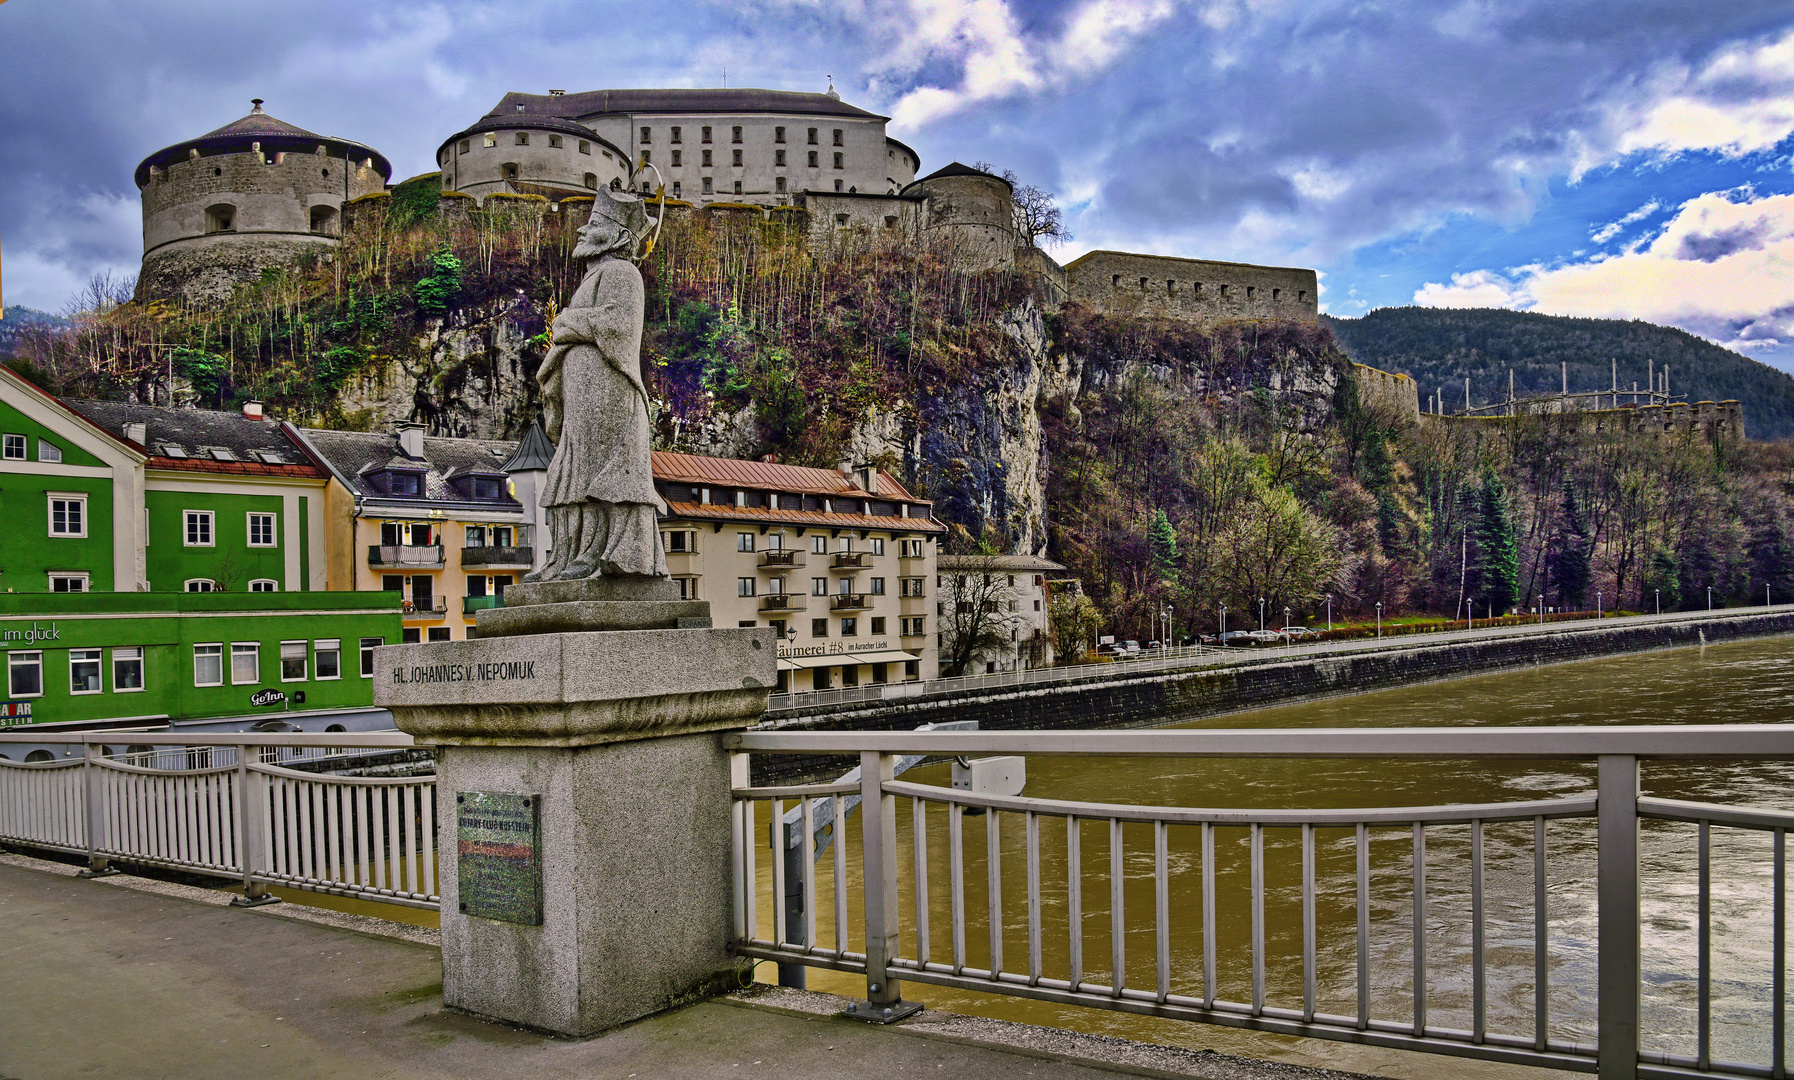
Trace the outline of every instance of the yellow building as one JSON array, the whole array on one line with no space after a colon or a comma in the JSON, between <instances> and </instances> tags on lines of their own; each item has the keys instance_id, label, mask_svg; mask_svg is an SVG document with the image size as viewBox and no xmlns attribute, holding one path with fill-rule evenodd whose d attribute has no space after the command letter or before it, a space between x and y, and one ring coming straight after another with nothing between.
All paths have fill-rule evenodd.
<instances>
[{"instance_id":1,"label":"yellow building","mask_svg":"<svg viewBox=\"0 0 1794 1080\"><path fill-rule=\"evenodd\" d=\"M325 499L329 588L402 592L404 642L459 640L467 638L478 610L499 604L504 590L541 564L532 537L536 518L533 491L513 481L505 467L533 443L425 437L422 425L407 425L395 434L289 429L309 454L332 475Z\"/></svg>"},{"instance_id":2,"label":"yellow building","mask_svg":"<svg viewBox=\"0 0 1794 1080\"><path fill-rule=\"evenodd\" d=\"M914 497L890 475L871 467L837 470L659 452L652 454L656 487L670 508L661 528L670 572L686 597L709 601L715 626L770 626L779 632L779 688L798 692L864 684L935 678L937 670L933 588L938 539L946 529L932 518L932 504Z\"/></svg>"}]
</instances>

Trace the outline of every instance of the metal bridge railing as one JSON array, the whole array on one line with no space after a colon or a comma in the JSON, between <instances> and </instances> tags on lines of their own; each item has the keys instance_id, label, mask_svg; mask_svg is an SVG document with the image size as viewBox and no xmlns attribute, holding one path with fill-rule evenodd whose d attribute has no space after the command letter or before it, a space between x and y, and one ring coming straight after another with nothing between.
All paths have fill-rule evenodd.
<instances>
[{"instance_id":1,"label":"metal bridge railing","mask_svg":"<svg viewBox=\"0 0 1794 1080\"><path fill-rule=\"evenodd\" d=\"M1732 725L1586 728L1366 729L1029 733L749 733L726 738L734 757L734 949L739 955L864 974L870 1009L903 1015L900 983L909 981L1259 1030L1632 1078L1785 1076L1786 992L1786 812L1639 797L1640 759L1794 759L1794 726ZM1598 761L1596 795L1496 804L1338 809L1197 809L990 795L893 779L898 754L950 757L970 754L1415 759L1517 758ZM1713 1056L1710 830L1764 830L1773 836L1772 1046L1766 1062L1720 1061ZM1699 890L1698 1051L1691 1056L1641 1052L1640 822L1644 819L1695 823L1699 831ZM1552 1038L1552 930L1547 908L1548 822L1591 821L1598 841L1595 984L1564 987L1597 1002L1594 1043ZM1530 911L1531 1000L1517 1023L1512 1001L1496 1023L1489 1006L1490 964L1513 964L1515 927L1503 926L1506 948L1490 948L1484 839L1486 829L1504 830L1505 848L1530 847ZM1450 927L1469 941L1470 1027L1445 1027L1429 1006L1429 989L1441 979L1440 961L1428 959L1428 938L1463 912L1429 900L1427 838L1468 827L1468 925ZM1327 1012L1317 991L1317 830L1350 840L1356 881L1327 895L1352 895L1355 968L1350 1013ZM753 753L861 755L859 782L754 788L746 783ZM1302 933L1298 975L1266 948L1267 876L1299 875ZM1249 844L1249 882L1228 884L1233 904L1243 884L1251 925L1246 941L1224 940L1218 926L1216 835ZM1412 869L1401 917L1376 909L1369 889L1372 845L1385 859L1392 834ZM1372 987L1372 927L1410 939L1411 983L1396 992ZM801 812L802 928L787 925L782 823L793 801ZM1223 950L1244 950L1250 990L1236 1000L1225 995L1216 970ZM1201 912L1171 910L1172 867L1200 876ZM1108 913L1108 956L1087 953L1085 904ZM1063 879L1043 882L1042 835L1063 829ZM1299 868L1267 866L1266 836L1298 837ZM845 853L844 798L861 795L857 861ZM817 817L832 819L833 870L814 859ZM981 862L986 911L968 909L967 885ZM967 841L965 816L983 811L984 842ZM1106 833L1106 861L1086 862L1086 848ZM773 911L770 928L759 910L768 875ZM1187 851L1171 844L1172 827L1195 836ZM1502 871L1526 877L1525 863L1508 858ZM1007 952L1025 926L1026 955ZM832 909L832 924L818 936L817 914ZM899 817L906 819L908 851L899 849ZM1023 839L1005 859L1004 836ZM907 927L898 918L903 901L911 905Z\"/></svg>"},{"instance_id":2,"label":"metal bridge railing","mask_svg":"<svg viewBox=\"0 0 1794 1080\"><path fill-rule=\"evenodd\" d=\"M391 733L176 735L160 732L141 735L155 750L107 756L118 733L52 734L0 733L0 741L80 747L81 756L31 764L0 760L0 841L86 855L90 874L108 872L110 861L163 866L242 882L247 902L262 900L271 885L429 909L439 908L434 776L361 777L288 769L275 761L313 765L414 746L410 735Z\"/></svg>"}]
</instances>

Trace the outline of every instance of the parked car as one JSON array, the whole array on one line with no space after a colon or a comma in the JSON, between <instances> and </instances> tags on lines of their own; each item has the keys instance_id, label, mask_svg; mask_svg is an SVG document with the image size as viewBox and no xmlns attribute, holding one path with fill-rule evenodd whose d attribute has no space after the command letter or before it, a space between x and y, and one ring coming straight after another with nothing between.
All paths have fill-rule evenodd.
<instances>
[{"instance_id":1,"label":"parked car","mask_svg":"<svg viewBox=\"0 0 1794 1080\"><path fill-rule=\"evenodd\" d=\"M1281 629L1283 635L1291 639L1302 639L1319 635L1317 631L1301 626L1289 626Z\"/></svg>"},{"instance_id":2,"label":"parked car","mask_svg":"<svg viewBox=\"0 0 1794 1080\"><path fill-rule=\"evenodd\" d=\"M1223 644L1220 634L1202 634L1191 642L1206 646L1217 646Z\"/></svg>"},{"instance_id":3,"label":"parked car","mask_svg":"<svg viewBox=\"0 0 1794 1080\"><path fill-rule=\"evenodd\" d=\"M1145 648L1147 651L1162 649L1162 643L1157 640L1151 640L1146 643Z\"/></svg>"},{"instance_id":4,"label":"parked car","mask_svg":"<svg viewBox=\"0 0 1794 1080\"><path fill-rule=\"evenodd\" d=\"M1265 629L1252 631L1249 634L1254 644L1269 645L1276 644L1284 639L1278 630Z\"/></svg>"},{"instance_id":5,"label":"parked car","mask_svg":"<svg viewBox=\"0 0 1794 1080\"><path fill-rule=\"evenodd\" d=\"M1123 649L1126 655L1131 658L1137 657L1141 654L1142 650L1140 643L1136 640L1128 640L1123 643Z\"/></svg>"},{"instance_id":6,"label":"parked car","mask_svg":"<svg viewBox=\"0 0 1794 1080\"><path fill-rule=\"evenodd\" d=\"M1227 631L1216 636L1215 643L1224 646L1243 646L1256 644L1254 637L1255 631Z\"/></svg>"}]
</instances>

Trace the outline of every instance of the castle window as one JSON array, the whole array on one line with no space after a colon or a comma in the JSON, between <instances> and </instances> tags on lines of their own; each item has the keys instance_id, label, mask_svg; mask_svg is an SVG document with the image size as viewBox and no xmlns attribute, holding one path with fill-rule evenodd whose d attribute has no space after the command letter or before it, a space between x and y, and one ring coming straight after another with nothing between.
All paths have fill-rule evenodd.
<instances>
[{"instance_id":1,"label":"castle window","mask_svg":"<svg viewBox=\"0 0 1794 1080\"><path fill-rule=\"evenodd\" d=\"M327 178L329 177L329 168L324 168L326 169L321 169L321 173L322 177Z\"/></svg>"},{"instance_id":2,"label":"castle window","mask_svg":"<svg viewBox=\"0 0 1794 1080\"><path fill-rule=\"evenodd\" d=\"M1247 299L1249 300L1253 298L1255 293L1255 286L1248 286L1246 291Z\"/></svg>"},{"instance_id":3,"label":"castle window","mask_svg":"<svg viewBox=\"0 0 1794 1080\"><path fill-rule=\"evenodd\" d=\"M703 194L708 195L713 193L712 182L712 177L707 176L702 178L702 182Z\"/></svg>"},{"instance_id":4,"label":"castle window","mask_svg":"<svg viewBox=\"0 0 1794 1080\"><path fill-rule=\"evenodd\" d=\"M671 129L670 142L674 144L678 144L682 142L682 126L673 126Z\"/></svg>"},{"instance_id":5,"label":"castle window","mask_svg":"<svg viewBox=\"0 0 1794 1080\"><path fill-rule=\"evenodd\" d=\"M597 175L589 172L584 174L583 181L586 188L595 190L598 186Z\"/></svg>"},{"instance_id":6,"label":"castle window","mask_svg":"<svg viewBox=\"0 0 1794 1080\"><path fill-rule=\"evenodd\" d=\"M786 152L782 149L775 150L775 167L786 167Z\"/></svg>"},{"instance_id":7,"label":"castle window","mask_svg":"<svg viewBox=\"0 0 1794 1080\"><path fill-rule=\"evenodd\" d=\"M483 135L482 144L484 148L494 148L497 144L496 134L492 133L487 133Z\"/></svg>"},{"instance_id":8,"label":"castle window","mask_svg":"<svg viewBox=\"0 0 1794 1080\"><path fill-rule=\"evenodd\" d=\"M733 182L733 192L735 195L739 195L743 194L743 182L739 180Z\"/></svg>"},{"instance_id":9,"label":"castle window","mask_svg":"<svg viewBox=\"0 0 1794 1080\"><path fill-rule=\"evenodd\" d=\"M1174 295L1176 282L1172 279L1167 279L1166 286L1167 295Z\"/></svg>"},{"instance_id":10,"label":"castle window","mask_svg":"<svg viewBox=\"0 0 1794 1080\"><path fill-rule=\"evenodd\" d=\"M840 146L844 145L842 129L833 129L833 145Z\"/></svg>"},{"instance_id":11,"label":"castle window","mask_svg":"<svg viewBox=\"0 0 1794 1080\"><path fill-rule=\"evenodd\" d=\"M1298 295L1298 300L1304 302L1306 301L1306 290L1299 290Z\"/></svg>"},{"instance_id":12,"label":"castle window","mask_svg":"<svg viewBox=\"0 0 1794 1080\"><path fill-rule=\"evenodd\" d=\"M833 167L837 169L844 169L844 154L838 152L833 154Z\"/></svg>"},{"instance_id":13,"label":"castle window","mask_svg":"<svg viewBox=\"0 0 1794 1080\"><path fill-rule=\"evenodd\" d=\"M708 149L701 150L702 156L702 163L703 167L711 167L713 163L712 160L712 151Z\"/></svg>"},{"instance_id":14,"label":"castle window","mask_svg":"<svg viewBox=\"0 0 1794 1080\"><path fill-rule=\"evenodd\" d=\"M311 207L310 216L310 228L313 233L324 235L334 235L337 213L333 207L323 205Z\"/></svg>"},{"instance_id":15,"label":"castle window","mask_svg":"<svg viewBox=\"0 0 1794 1080\"><path fill-rule=\"evenodd\" d=\"M676 180L673 184L673 196L675 199L682 198L682 183Z\"/></svg>"},{"instance_id":16,"label":"castle window","mask_svg":"<svg viewBox=\"0 0 1794 1080\"><path fill-rule=\"evenodd\" d=\"M583 140L578 141L578 153L588 155L591 153L589 141Z\"/></svg>"},{"instance_id":17,"label":"castle window","mask_svg":"<svg viewBox=\"0 0 1794 1080\"><path fill-rule=\"evenodd\" d=\"M1226 298L1228 294L1229 285L1223 284L1219 286L1219 293L1221 298Z\"/></svg>"},{"instance_id":18,"label":"castle window","mask_svg":"<svg viewBox=\"0 0 1794 1080\"><path fill-rule=\"evenodd\" d=\"M775 189L776 193L783 194L787 192L787 182L785 176L780 176L775 179Z\"/></svg>"},{"instance_id":19,"label":"castle window","mask_svg":"<svg viewBox=\"0 0 1794 1080\"><path fill-rule=\"evenodd\" d=\"M205 212L206 233L214 233L235 231L235 208L232 204L220 203L207 208Z\"/></svg>"},{"instance_id":20,"label":"castle window","mask_svg":"<svg viewBox=\"0 0 1794 1080\"><path fill-rule=\"evenodd\" d=\"M739 149L732 150L732 165L735 167L741 167L743 164L743 151Z\"/></svg>"},{"instance_id":21,"label":"castle window","mask_svg":"<svg viewBox=\"0 0 1794 1080\"><path fill-rule=\"evenodd\" d=\"M813 168L819 167L819 156L817 151L808 151L808 167Z\"/></svg>"},{"instance_id":22,"label":"castle window","mask_svg":"<svg viewBox=\"0 0 1794 1080\"><path fill-rule=\"evenodd\" d=\"M673 150L671 156L671 163L674 167L678 167L682 166L682 151L678 150Z\"/></svg>"},{"instance_id":23,"label":"castle window","mask_svg":"<svg viewBox=\"0 0 1794 1080\"><path fill-rule=\"evenodd\" d=\"M740 126L732 126L732 143L740 143L743 141L742 136L743 128Z\"/></svg>"},{"instance_id":24,"label":"castle window","mask_svg":"<svg viewBox=\"0 0 1794 1080\"><path fill-rule=\"evenodd\" d=\"M645 144L652 142L651 128L645 126L640 129L640 142Z\"/></svg>"},{"instance_id":25,"label":"castle window","mask_svg":"<svg viewBox=\"0 0 1794 1080\"><path fill-rule=\"evenodd\" d=\"M1200 282L1192 282L1192 293L1195 298L1200 298L1202 294L1202 286Z\"/></svg>"},{"instance_id":26,"label":"castle window","mask_svg":"<svg viewBox=\"0 0 1794 1080\"><path fill-rule=\"evenodd\" d=\"M898 217L895 215L886 215L884 219L885 227L889 229L896 229L898 222Z\"/></svg>"},{"instance_id":27,"label":"castle window","mask_svg":"<svg viewBox=\"0 0 1794 1080\"><path fill-rule=\"evenodd\" d=\"M1140 280L1140 286L1143 291L1148 287L1149 279L1143 276Z\"/></svg>"},{"instance_id":28,"label":"castle window","mask_svg":"<svg viewBox=\"0 0 1794 1080\"><path fill-rule=\"evenodd\" d=\"M527 132L516 132L514 137L515 145L522 146L527 146L529 143L529 136Z\"/></svg>"},{"instance_id":29,"label":"castle window","mask_svg":"<svg viewBox=\"0 0 1794 1080\"><path fill-rule=\"evenodd\" d=\"M817 145L818 141L818 129L814 128L807 129L808 135L808 145Z\"/></svg>"},{"instance_id":30,"label":"castle window","mask_svg":"<svg viewBox=\"0 0 1794 1080\"><path fill-rule=\"evenodd\" d=\"M1272 300L1276 301L1280 300L1281 288L1273 288L1272 295Z\"/></svg>"},{"instance_id":31,"label":"castle window","mask_svg":"<svg viewBox=\"0 0 1794 1080\"><path fill-rule=\"evenodd\" d=\"M785 136L785 129L783 126L775 127L775 143L783 143L786 141Z\"/></svg>"},{"instance_id":32,"label":"castle window","mask_svg":"<svg viewBox=\"0 0 1794 1080\"><path fill-rule=\"evenodd\" d=\"M215 178L222 175L222 167L215 167L214 172Z\"/></svg>"},{"instance_id":33,"label":"castle window","mask_svg":"<svg viewBox=\"0 0 1794 1080\"><path fill-rule=\"evenodd\" d=\"M519 177L519 166L515 163L503 163L501 169L503 178L507 180L517 180Z\"/></svg>"},{"instance_id":34,"label":"castle window","mask_svg":"<svg viewBox=\"0 0 1794 1080\"><path fill-rule=\"evenodd\" d=\"M1112 287L1118 288L1121 276L1121 275L1115 273L1112 277Z\"/></svg>"},{"instance_id":35,"label":"castle window","mask_svg":"<svg viewBox=\"0 0 1794 1080\"><path fill-rule=\"evenodd\" d=\"M651 150L643 150L640 159L644 165L651 162Z\"/></svg>"},{"instance_id":36,"label":"castle window","mask_svg":"<svg viewBox=\"0 0 1794 1080\"><path fill-rule=\"evenodd\" d=\"M701 129L701 141L707 144L712 142L712 128L709 126L703 126Z\"/></svg>"},{"instance_id":37,"label":"castle window","mask_svg":"<svg viewBox=\"0 0 1794 1080\"><path fill-rule=\"evenodd\" d=\"M840 192L844 190L844 181L840 179L836 179L834 182L834 189L836 192Z\"/></svg>"},{"instance_id":38,"label":"castle window","mask_svg":"<svg viewBox=\"0 0 1794 1080\"><path fill-rule=\"evenodd\" d=\"M471 144L471 140L467 139L459 140L458 149L458 153L465 154L470 151Z\"/></svg>"},{"instance_id":39,"label":"castle window","mask_svg":"<svg viewBox=\"0 0 1794 1080\"><path fill-rule=\"evenodd\" d=\"M563 148L563 140L562 136L554 134L549 134L548 139L550 148Z\"/></svg>"},{"instance_id":40,"label":"castle window","mask_svg":"<svg viewBox=\"0 0 1794 1080\"><path fill-rule=\"evenodd\" d=\"M841 227L847 226L849 222L849 215L846 213L837 213L835 216L837 225Z\"/></svg>"}]
</instances>

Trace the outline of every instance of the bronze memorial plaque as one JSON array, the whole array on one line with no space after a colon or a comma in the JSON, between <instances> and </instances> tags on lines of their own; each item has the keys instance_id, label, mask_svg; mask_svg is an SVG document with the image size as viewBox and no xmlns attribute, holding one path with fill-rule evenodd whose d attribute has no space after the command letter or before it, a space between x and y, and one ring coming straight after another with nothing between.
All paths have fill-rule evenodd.
<instances>
[{"instance_id":1,"label":"bronze memorial plaque","mask_svg":"<svg viewBox=\"0 0 1794 1080\"><path fill-rule=\"evenodd\" d=\"M542 873L540 857L540 797L535 795L486 792L462 792L456 794L459 911L470 916L525 925L542 925Z\"/></svg>"}]
</instances>

